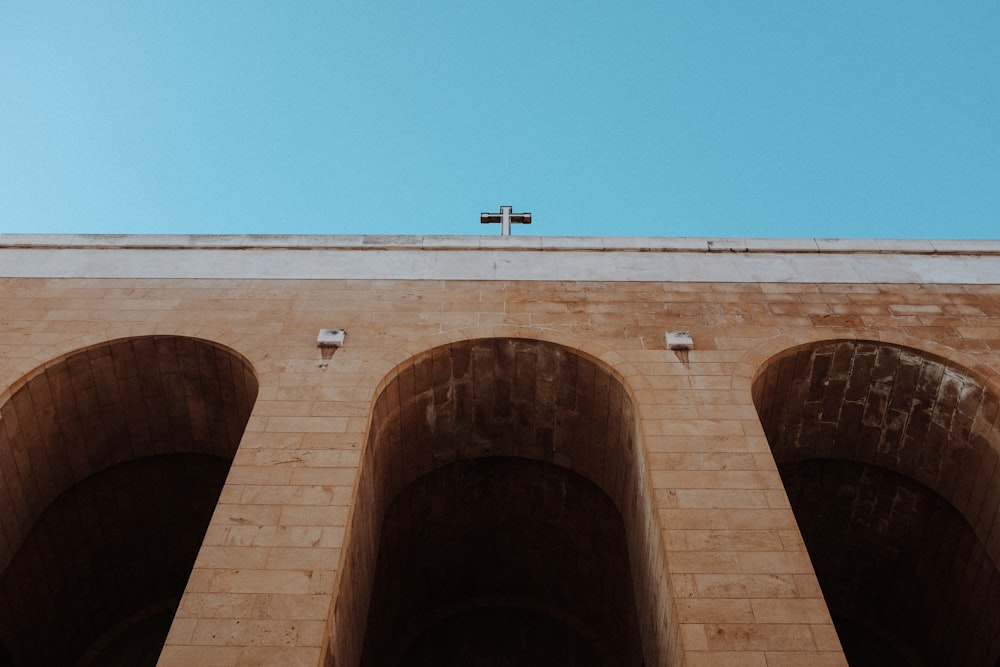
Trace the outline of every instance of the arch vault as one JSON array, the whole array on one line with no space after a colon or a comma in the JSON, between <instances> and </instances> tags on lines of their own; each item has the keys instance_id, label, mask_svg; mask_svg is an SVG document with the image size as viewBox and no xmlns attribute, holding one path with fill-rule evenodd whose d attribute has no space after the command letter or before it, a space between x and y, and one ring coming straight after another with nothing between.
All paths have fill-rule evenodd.
<instances>
[{"instance_id":1,"label":"arch vault","mask_svg":"<svg viewBox=\"0 0 1000 667\"><path fill-rule=\"evenodd\" d=\"M462 341L434 348L397 367L376 399L345 551L327 663L339 665L382 665L476 664L628 665L660 664L659 648L665 640L639 621L654 605L645 555L650 547L649 504L638 476L635 414L631 398L621 380L599 362L561 345L535 340L505 338Z\"/></svg>"}]
</instances>

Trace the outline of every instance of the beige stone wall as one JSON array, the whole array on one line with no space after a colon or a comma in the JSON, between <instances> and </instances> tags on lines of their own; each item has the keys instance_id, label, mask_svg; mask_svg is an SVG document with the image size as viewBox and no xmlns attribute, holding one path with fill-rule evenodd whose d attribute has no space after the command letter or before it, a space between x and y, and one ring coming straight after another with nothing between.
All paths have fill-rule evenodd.
<instances>
[{"instance_id":1,"label":"beige stone wall","mask_svg":"<svg viewBox=\"0 0 1000 667\"><path fill-rule=\"evenodd\" d=\"M324 658L335 597L348 583L337 578L350 522L374 400L400 365L434 347L471 338L516 337L549 341L583 353L619 377L634 402L642 466L638 476L652 499L659 549L644 556L658 572L666 594L639 624L666 626L664 653L672 665L763 667L846 664L754 405L751 386L766 360L796 345L831 339L863 339L894 343L930 353L974 372L989 390L1000 393L1000 285L837 284L390 280L56 279L0 278L0 403L4 402L39 368L80 349L121 338L156 335L195 337L229 348L250 362L259 382L259 394L162 654L160 665L319 665ZM318 328L345 328L346 344L325 364L315 342ZM691 330L695 347L685 354L665 349L664 331Z\"/></svg>"}]
</instances>

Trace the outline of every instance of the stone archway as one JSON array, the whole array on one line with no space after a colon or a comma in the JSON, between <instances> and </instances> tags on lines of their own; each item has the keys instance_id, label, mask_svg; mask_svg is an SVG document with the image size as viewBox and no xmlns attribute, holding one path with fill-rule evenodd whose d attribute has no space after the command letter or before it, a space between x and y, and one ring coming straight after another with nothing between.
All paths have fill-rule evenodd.
<instances>
[{"instance_id":1,"label":"stone archway","mask_svg":"<svg viewBox=\"0 0 1000 667\"><path fill-rule=\"evenodd\" d=\"M4 540L0 554L0 639L12 665L52 665L155 664L257 394L257 380L249 364L234 352L203 340L169 336L122 339L89 347L50 363L27 378L0 408L0 469L5 487L0 497Z\"/></svg>"},{"instance_id":2,"label":"stone archway","mask_svg":"<svg viewBox=\"0 0 1000 667\"><path fill-rule=\"evenodd\" d=\"M326 664L383 666L441 664L508 664L620 665L661 665L667 650L663 624L654 619L657 602L653 590L658 574L649 571L656 535L644 483L632 402L622 382L598 362L557 344L527 339L483 339L457 342L428 351L398 368L376 399L343 561Z\"/></svg>"},{"instance_id":3,"label":"stone archway","mask_svg":"<svg viewBox=\"0 0 1000 667\"><path fill-rule=\"evenodd\" d=\"M849 661L854 665L994 665L1000 657L1000 558L1000 400L967 370L929 353L882 342L840 340L808 344L779 353L763 366L751 386L754 401Z\"/></svg>"}]
</instances>

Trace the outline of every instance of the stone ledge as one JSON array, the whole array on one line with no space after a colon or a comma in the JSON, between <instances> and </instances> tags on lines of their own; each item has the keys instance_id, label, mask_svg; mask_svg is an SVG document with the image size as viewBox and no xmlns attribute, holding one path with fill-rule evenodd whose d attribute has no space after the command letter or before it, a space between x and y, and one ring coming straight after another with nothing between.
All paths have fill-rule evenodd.
<instances>
[{"instance_id":1,"label":"stone ledge","mask_svg":"<svg viewBox=\"0 0 1000 667\"><path fill-rule=\"evenodd\" d=\"M130 234L124 235L50 234L0 234L0 248L121 249L220 249L381 250L399 249L443 251L451 250L560 251L763 253L903 254L930 255L1000 255L1000 240L844 239L772 238L623 237L489 236L327 235L182 235Z\"/></svg>"}]
</instances>

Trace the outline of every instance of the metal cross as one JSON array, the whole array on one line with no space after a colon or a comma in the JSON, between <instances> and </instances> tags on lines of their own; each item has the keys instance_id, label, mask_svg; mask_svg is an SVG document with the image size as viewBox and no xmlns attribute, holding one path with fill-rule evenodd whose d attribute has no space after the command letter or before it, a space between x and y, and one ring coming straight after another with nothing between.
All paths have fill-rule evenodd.
<instances>
[{"instance_id":1,"label":"metal cross","mask_svg":"<svg viewBox=\"0 0 1000 667\"><path fill-rule=\"evenodd\" d=\"M501 222L501 236L511 236L511 223L531 224L531 213L512 213L512 206L500 206L500 213L481 213L481 224L494 223Z\"/></svg>"}]
</instances>

